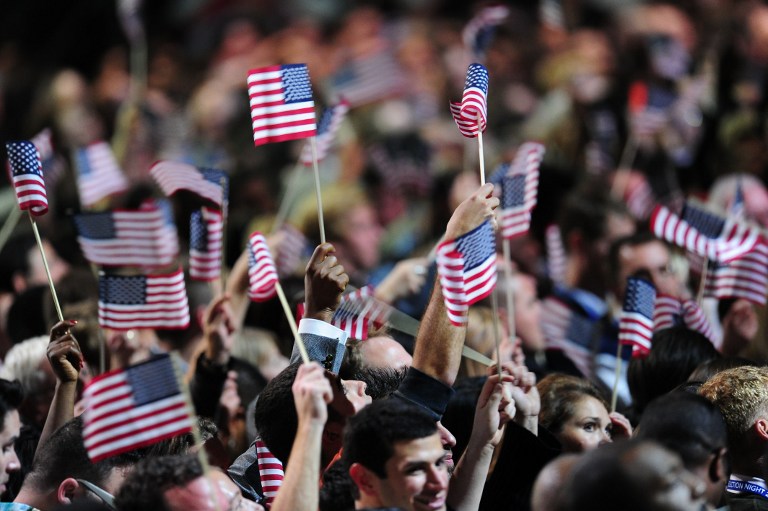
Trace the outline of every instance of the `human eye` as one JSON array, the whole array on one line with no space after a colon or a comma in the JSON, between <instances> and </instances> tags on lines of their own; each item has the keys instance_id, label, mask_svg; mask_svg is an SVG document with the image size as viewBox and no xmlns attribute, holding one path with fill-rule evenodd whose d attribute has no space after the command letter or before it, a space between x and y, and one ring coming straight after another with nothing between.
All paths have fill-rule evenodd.
<instances>
[{"instance_id":1,"label":"human eye","mask_svg":"<svg viewBox=\"0 0 768 511\"><path fill-rule=\"evenodd\" d=\"M584 423L582 427L584 431L589 432L591 433L596 431L598 428L598 424L592 421L588 422Z\"/></svg>"}]
</instances>

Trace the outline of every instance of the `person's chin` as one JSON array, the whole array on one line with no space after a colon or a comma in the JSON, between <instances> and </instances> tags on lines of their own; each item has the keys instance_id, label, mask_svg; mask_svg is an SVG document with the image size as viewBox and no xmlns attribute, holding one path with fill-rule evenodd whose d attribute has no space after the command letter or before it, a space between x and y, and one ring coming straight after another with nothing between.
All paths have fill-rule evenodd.
<instances>
[{"instance_id":1,"label":"person's chin","mask_svg":"<svg viewBox=\"0 0 768 511\"><path fill-rule=\"evenodd\" d=\"M414 509L420 511L441 511L446 509L445 505L446 503L446 492L442 492L432 496L421 495L414 498Z\"/></svg>"}]
</instances>

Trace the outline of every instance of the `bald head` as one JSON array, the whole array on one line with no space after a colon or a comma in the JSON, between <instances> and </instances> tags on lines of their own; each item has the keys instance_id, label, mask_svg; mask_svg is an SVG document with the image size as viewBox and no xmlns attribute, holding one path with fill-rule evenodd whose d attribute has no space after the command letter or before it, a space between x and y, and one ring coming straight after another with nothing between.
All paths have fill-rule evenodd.
<instances>
[{"instance_id":1,"label":"bald head","mask_svg":"<svg viewBox=\"0 0 768 511\"><path fill-rule=\"evenodd\" d=\"M559 511L562 509L561 490L572 469L579 457L577 454L566 454L556 458L546 465L539 474L532 489L531 506L532 511Z\"/></svg>"}]
</instances>

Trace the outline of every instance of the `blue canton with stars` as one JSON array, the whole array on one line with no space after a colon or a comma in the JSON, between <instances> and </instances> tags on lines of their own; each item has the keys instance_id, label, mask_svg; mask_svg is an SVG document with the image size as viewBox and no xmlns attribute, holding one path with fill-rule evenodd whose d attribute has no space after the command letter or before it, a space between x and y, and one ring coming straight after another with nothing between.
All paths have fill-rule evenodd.
<instances>
[{"instance_id":1,"label":"blue canton with stars","mask_svg":"<svg viewBox=\"0 0 768 511\"><path fill-rule=\"evenodd\" d=\"M464 235L456 239L455 243L458 251L462 254L464 261L464 270L469 271L481 265L495 255L496 240L489 220Z\"/></svg>"},{"instance_id":2,"label":"blue canton with stars","mask_svg":"<svg viewBox=\"0 0 768 511\"><path fill-rule=\"evenodd\" d=\"M525 186L526 176L521 174L516 174L511 176L505 176L502 183L502 208L505 209L521 206L524 204L525 198Z\"/></svg>"},{"instance_id":3,"label":"blue canton with stars","mask_svg":"<svg viewBox=\"0 0 768 511\"><path fill-rule=\"evenodd\" d=\"M282 66L282 77L285 101L286 104L304 102L313 100L311 85L307 66L304 64L290 64Z\"/></svg>"},{"instance_id":4,"label":"blue canton with stars","mask_svg":"<svg viewBox=\"0 0 768 511\"><path fill-rule=\"evenodd\" d=\"M714 214L692 205L686 204L682 212L682 219L687 222L705 236L712 239L717 238L721 235L725 224L725 220Z\"/></svg>"},{"instance_id":5,"label":"blue canton with stars","mask_svg":"<svg viewBox=\"0 0 768 511\"><path fill-rule=\"evenodd\" d=\"M623 307L623 311L630 313L637 313L651 320L653 316L656 291L654 286L644 279L628 277L625 298Z\"/></svg>"},{"instance_id":6,"label":"blue canton with stars","mask_svg":"<svg viewBox=\"0 0 768 511\"><path fill-rule=\"evenodd\" d=\"M27 175L33 174L42 177L42 171L38 153L36 148L32 142L26 141L15 142L7 143L6 146L8 157L14 176Z\"/></svg>"},{"instance_id":7,"label":"blue canton with stars","mask_svg":"<svg viewBox=\"0 0 768 511\"><path fill-rule=\"evenodd\" d=\"M511 163L503 163L496 167L488 180L488 182L492 183L496 186L501 185L505 176L509 170Z\"/></svg>"},{"instance_id":8,"label":"blue canton with stars","mask_svg":"<svg viewBox=\"0 0 768 511\"><path fill-rule=\"evenodd\" d=\"M229 181L228 174L222 170L210 168L199 168L200 171L205 180L215 184L223 187L222 195L225 199L228 198L228 189Z\"/></svg>"},{"instance_id":9,"label":"blue canton with stars","mask_svg":"<svg viewBox=\"0 0 768 511\"><path fill-rule=\"evenodd\" d=\"M480 89L485 94L487 94L488 88L488 71L482 64L474 63L469 66L466 78L465 90L472 87Z\"/></svg>"},{"instance_id":10,"label":"blue canton with stars","mask_svg":"<svg viewBox=\"0 0 768 511\"><path fill-rule=\"evenodd\" d=\"M204 251L208 250L208 232L206 223L201 210L197 210L191 214L190 227L190 248L195 250Z\"/></svg>"},{"instance_id":11,"label":"blue canton with stars","mask_svg":"<svg viewBox=\"0 0 768 511\"><path fill-rule=\"evenodd\" d=\"M90 239L114 239L117 235L114 221L112 213L100 213L76 215L74 219L78 232L82 237Z\"/></svg>"},{"instance_id":12,"label":"blue canton with stars","mask_svg":"<svg viewBox=\"0 0 768 511\"><path fill-rule=\"evenodd\" d=\"M574 311L571 311L569 320L565 334L565 339L571 342L587 349L591 349L596 325L594 321Z\"/></svg>"},{"instance_id":13,"label":"blue canton with stars","mask_svg":"<svg viewBox=\"0 0 768 511\"><path fill-rule=\"evenodd\" d=\"M121 276L107 275L101 277L99 281L99 296L101 301L112 304L121 305L141 305L145 303L146 299L146 278L143 276L135 276L129 277Z\"/></svg>"},{"instance_id":14,"label":"blue canton with stars","mask_svg":"<svg viewBox=\"0 0 768 511\"><path fill-rule=\"evenodd\" d=\"M136 407L179 394L180 390L171 359L169 355L163 355L149 361L127 368L126 375L128 382L131 387Z\"/></svg>"},{"instance_id":15,"label":"blue canton with stars","mask_svg":"<svg viewBox=\"0 0 768 511\"><path fill-rule=\"evenodd\" d=\"M322 114L317 126L317 136L323 134L329 130L332 122L334 113L335 107L331 106L325 109Z\"/></svg>"}]
</instances>

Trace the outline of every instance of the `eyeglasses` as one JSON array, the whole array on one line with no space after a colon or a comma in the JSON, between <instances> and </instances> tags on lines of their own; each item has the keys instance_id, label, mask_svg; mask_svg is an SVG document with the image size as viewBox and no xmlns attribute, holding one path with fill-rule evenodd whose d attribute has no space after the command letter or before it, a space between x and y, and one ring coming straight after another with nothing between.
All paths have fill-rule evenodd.
<instances>
[{"instance_id":1,"label":"eyeglasses","mask_svg":"<svg viewBox=\"0 0 768 511\"><path fill-rule=\"evenodd\" d=\"M98 486L86 480L80 479L76 479L85 489L92 493L102 501L106 505L113 510L117 510L114 502L114 496L109 493Z\"/></svg>"}]
</instances>

